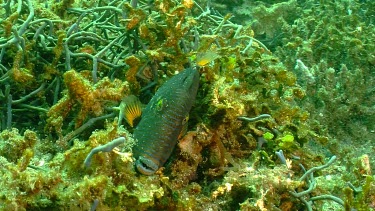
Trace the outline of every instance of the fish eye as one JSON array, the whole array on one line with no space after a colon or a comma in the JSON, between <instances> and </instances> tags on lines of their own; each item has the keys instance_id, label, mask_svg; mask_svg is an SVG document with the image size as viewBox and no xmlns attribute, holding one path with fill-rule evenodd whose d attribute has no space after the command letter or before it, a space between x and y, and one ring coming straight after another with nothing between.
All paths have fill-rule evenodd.
<instances>
[{"instance_id":1,"label":"fish eye","mask_svg":"<svg viewBox=\"0 0 375 211\"><path fill-rule=\"evenodd\" d=\"M188 122L189 118L189 116L186 116L182 121L182 125L184 125Z\"/></svg>"}]
</instances>

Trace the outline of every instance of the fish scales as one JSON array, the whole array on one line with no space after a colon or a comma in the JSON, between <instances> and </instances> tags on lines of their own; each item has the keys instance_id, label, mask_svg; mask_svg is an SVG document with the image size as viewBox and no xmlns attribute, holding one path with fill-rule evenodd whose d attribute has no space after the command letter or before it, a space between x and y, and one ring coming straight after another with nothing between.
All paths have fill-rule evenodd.
<instances>
[{"instance_id":1,"label":"fish scales","mask_svg":"<svg viewBox=\"0 0 375 211\"><path fill-rule=\"evenodd\" d=\"M136 160L136 167L139 172L148 175L155 173L168 159L177 143L177 140L188 118L188 116L195 99L199 83L199 74L196 69L188 68L166 81L157 91L154 96L143 111L141 120L134 131L134 137L137 141L137 143L133 148L133 153Z\"/></svg>"}]
</instances>

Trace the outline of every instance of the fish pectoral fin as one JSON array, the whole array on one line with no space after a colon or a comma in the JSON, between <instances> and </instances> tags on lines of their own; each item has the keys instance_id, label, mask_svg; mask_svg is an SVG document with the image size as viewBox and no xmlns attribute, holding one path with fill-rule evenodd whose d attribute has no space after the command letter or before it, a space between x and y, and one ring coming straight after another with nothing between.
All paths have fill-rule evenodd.
<instances>
[{"instance_id":1,"label":"fish pectoral fin","mask_svg":"<svg viewBox=\"0 0 375 211\"><path fill-rule=\"evenodd\" d=\"M186 134L188 129L188 125L189 115L187 115L182 121L182 128L178 137L178 141L179 140Z\"/></svg>"},{"instance_id":2,"label":"fish pectoral fin","mask_svg":"<svg viewBox=\"0 0 375 211\"><path fill-rule=\"evenodd\" d=\"M138 98L137 97L133 95L129 95L124 98L123 99L120 107L122 108L123 116L128 124L132 127L133 127L138 123L140 118L142 114L142 105Z\"/></svg>"}]
</instances>

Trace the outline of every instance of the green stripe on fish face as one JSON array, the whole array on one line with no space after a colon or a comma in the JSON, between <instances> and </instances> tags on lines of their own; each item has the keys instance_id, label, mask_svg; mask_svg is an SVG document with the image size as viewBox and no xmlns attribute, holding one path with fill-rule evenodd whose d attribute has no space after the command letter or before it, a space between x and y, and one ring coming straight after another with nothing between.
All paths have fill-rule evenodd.
<instances>
[{"instance_id":1,"label":"green stripe on fish face","mask_svg":"<svg viewBox=\"0 0 375 211\"><path fill-rule=\"evenodd\" d=\"M139 172L148 175L155 173L166 161L170 156L177 142L177 140L185 124L185 121L188 116L196 96L199 83L199 74L197 70L189 68L174 76L163 84L157 91L143 112L141 120L134 131L134 137L138 142L133 148L133 153L136 159L136 167Z\"/></svg>"}]
</instances>

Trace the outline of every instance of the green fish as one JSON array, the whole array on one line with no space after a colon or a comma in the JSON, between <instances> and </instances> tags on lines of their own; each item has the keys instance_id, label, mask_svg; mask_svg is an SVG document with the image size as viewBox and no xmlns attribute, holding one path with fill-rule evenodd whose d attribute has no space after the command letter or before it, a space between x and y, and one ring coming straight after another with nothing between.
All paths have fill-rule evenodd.
<instances>
[{"instance_id":1,"label":"green fish","mask_svg":"<svg viewBox=\"0 0 375 211\"><path fill-rule=\"evenodd\" d=\"M135 139L137 140L137 144L133 148L133 154L136 159L135 167L141 173L147 175L152 175L165 163L172 153L180 135L186 128L190 110L195 100L199 83L199 74L197 70L192 68L188 68L166 81L157 91L147 106L142 112L141 120L135 129L133 134Z\"/></svg>"}]
</instances>

